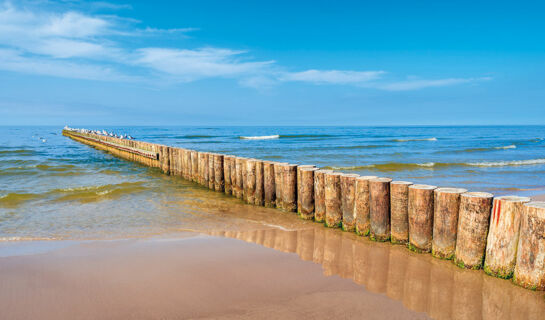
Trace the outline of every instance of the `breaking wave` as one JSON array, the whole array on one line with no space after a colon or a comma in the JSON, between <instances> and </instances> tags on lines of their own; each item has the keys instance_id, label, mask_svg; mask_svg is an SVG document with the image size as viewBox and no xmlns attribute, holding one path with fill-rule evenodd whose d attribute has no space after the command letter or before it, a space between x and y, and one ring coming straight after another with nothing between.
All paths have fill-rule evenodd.
<instances>
[{"instance_id":1,"label":"breaking wave","mask_svg":"<svg viewBox=\"0 0 545 320\"><path fill-rule=\"evenodd\" d=\"M437 138L433 137L431 138L420 138L398 139L394 139L391 141L398 142L404 142L421 141L437 141Z\"/></svg>"},{"instance_id":2,"label":"breaking wave","mask_svg":"<svg viewBox=\"0 0 545 320\"><path fill-rule=\"evenodd\" d=\"M270 135L266 136L240 136L240 139L247 140L263 140L276 139L280 138L280 135Z\"/></svg>"}]
</instances>

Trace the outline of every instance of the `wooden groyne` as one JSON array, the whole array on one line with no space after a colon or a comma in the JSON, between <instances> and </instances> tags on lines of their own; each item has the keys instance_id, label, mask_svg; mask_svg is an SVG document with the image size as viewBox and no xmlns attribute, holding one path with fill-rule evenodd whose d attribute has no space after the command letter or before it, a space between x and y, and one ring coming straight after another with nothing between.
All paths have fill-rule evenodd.
<instances>
[{"instance_id":1,"label":"wooden groyne","mask_svg":"<svg viewBox=\"0 0 545 320\"><path fill-rule=\"evenodd\" d=\"M344 174L330 170L322 170L311 165L300 165L259 160L172 147L147 142L118 138L79 130L65 129L63 135L124 159L141 163L147 166L158 168L164 173L197 183L212 190L236 197L249 204L274 208L289 212L296 212L302 218L316 221L332 228L341 228L347 232L354 232L361 236L369 236L371 240L403 245L416 252L425 253L431 252L434 257L451 260L459 267L469 269L484 269L487 274L502 278L511 278L515 284L534 290L545 290L545 202L531 202L526 198L512 196L495 198L490 193L474 192L456 188L439 188L381 177Z\"/></svg>"}]
</instances>

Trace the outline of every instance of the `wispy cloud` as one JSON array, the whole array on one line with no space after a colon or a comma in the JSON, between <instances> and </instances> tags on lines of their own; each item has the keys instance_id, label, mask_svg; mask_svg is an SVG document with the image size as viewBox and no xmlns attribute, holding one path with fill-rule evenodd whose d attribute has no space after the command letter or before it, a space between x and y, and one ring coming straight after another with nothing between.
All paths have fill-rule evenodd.
<instances>
[{"instance_id":1,"label":"wispy cloud","mask_svg":"<svg viewBox=\"0 0 545 320\"><path fill-rule=\"evenodd\" d=\"M224 78L233 79L243 86L261 89L295 82L319 85L344 85L385 91L403 91L455 85L483 81L491 78L460 78L446 77L442 79L403 79L393 73L380 70L295 70L279 65L272 59L257 60L250 57L246 51L211 47L191 48L176 46L181 41L172 41L172 47L150 47L134 48L123 41L128 37L167 37L183 41L187 34L199 30L195 28L168 28L140 27L141 22L131 18L82 12L70 6L68 10L34 7L30 5L18 6L10 2L5 2L0 5L0 49L0 69L9 71L60 77L104 81L136 81L153 78L159 81L166 79L177 82L188 82L211 78ZM106 9L112 10L131 9L129 5L120 5L100 2L80 2L93 10Z\"/></svg>"},{"instance_id":2,"label":"wispy cloud","mask_svg":"<svg viewBox=\"0 0 545 320\"><path fill-rule=\"evenodd\" d=\"M306 70L308 71L285 73L278 78L282 81L296 81L309 82L317 84L356 84L377 79L386 72L382 71L358 71L336 70L314 70Z\"/></svg>"},{"instance_id":3,"label":"wispy cloud","mask_svg":"<svg viewBox=\"0 0 545 320\"><path fill-rule=\"evenodd\" d=\"M380 84L375 87L383 90L394 91L401 91L416 90L433 87L440 87L449 86L467 83L474 83L476 82L492 80L492 77L482 77L478 78L457 78L435 79L427 80L429 79L413 79L402 81L395 81L390 83Z\"/></svg>"}]
</instances>

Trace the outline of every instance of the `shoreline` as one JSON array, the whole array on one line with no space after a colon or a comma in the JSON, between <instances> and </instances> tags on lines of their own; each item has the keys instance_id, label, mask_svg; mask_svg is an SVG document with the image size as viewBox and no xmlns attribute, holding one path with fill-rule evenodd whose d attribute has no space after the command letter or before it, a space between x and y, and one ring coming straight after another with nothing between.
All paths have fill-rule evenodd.
<instances>
[{"instance_id":1,"label":"shoreline","mask_svg":"<svg viewBox=\"0 0 545 320\"><path fill-rule=\"evenodd\" d=\"M72 318L153 318L196 317L228 319L235 318L271 318L300 316L311 318L354 317L365 313L369 319L397 318L412 319L448 319L471 314L493 317L505 316L514 319L531 319L539 316L545 309L544 292L535 292L513 285L509 281L458 268L450 262L411 252L400 246L374 242L337 229L317 228L298 228L291 230L269 228L260 230L226 231L211 231L207 234L186 232L177 237L157 237L141 239L111 240L60 241L5 243L0 246L0 306L9 318L34 318L38 311L41 319ZM63 301L63 307L58 306L58 301Z\"/></svg>"}]
</instances>

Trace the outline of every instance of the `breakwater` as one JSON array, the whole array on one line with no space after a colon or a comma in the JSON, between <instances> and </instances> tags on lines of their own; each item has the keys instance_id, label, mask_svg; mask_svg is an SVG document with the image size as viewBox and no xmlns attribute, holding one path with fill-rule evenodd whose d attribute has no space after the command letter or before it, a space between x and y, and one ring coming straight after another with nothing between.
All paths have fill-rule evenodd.
<instances>
[{"instance_id":1,"label":"breakwater","mask_svg":"<svg viewBox=\"0 0 545 320\"><path fill-rule=\"evenodd\" d=\"M545 290L545 203L529 201L526 197L506 197L494 198L492 194L479 192L468 192L462 189L445 188L394 181L388 178L355 175L320 169L313 166L274 162L198 151L68 130L64 130L63 134L81 142L109 152L119 157L161 169L164 173L190 180L213 190L234 196L250 204L277 208L285 211L296 212L303 218L323 222L328 227L341 227L348 232L355 232L376 241L388 241L405 245L413 251L424 253L430 252L435 257L452 260L460 267L471 269L484 269L488 274L505 278L513 278L513 282L526 288Z\"/></svg>"}]
</instances>

